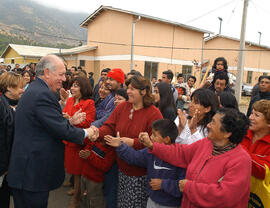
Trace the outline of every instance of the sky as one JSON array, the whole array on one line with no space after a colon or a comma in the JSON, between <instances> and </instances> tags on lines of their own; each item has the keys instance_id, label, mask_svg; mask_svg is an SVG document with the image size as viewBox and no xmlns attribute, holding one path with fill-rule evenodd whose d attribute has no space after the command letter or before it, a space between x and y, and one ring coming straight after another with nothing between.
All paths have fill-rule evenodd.
<instances>
[{"instance_id":1,"label":"sky","mask_svg":"<svg viewBox=\"0 0 270 208\"><path fill-rule=\"evenodd\" d=\"M224 35L240 39L241 25L244 0L134 0L75 0L32 0L43 5L59 9L66 11L86 13L86 17L96 10L101 5L105 5L153 16L189 25L216 33L217 34L219 32L220 24L219 16L222 20L221 34ZM255 43L259 43L259 31L261 34L261 44L270 47L270 30L269 26L270 14L270 0L249 0L247 15L246 34L246 41L250 41Z\"/></svg>"}]
</instances>

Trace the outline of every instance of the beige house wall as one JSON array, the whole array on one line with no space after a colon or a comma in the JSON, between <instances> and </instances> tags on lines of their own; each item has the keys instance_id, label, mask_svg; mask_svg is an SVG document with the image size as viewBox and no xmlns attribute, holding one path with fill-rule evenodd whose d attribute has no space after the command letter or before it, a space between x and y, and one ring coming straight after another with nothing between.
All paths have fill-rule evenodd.
<instances>
[{"instance_id":1,"label":"beige house wall","mask_svg":"<svg viewBox=\"0 0 270 208\"><path fill-rule=\"evenodd\" d=\"M87 40L88 40L87 44L91 46L98 46L94 54L97 56L115 55L130 54L130 46L117 45L117 43L126 44L130 44L131 40L132 22L133 18L132 16L124 13L120 13L115 11L104 11L99 15L88 25L88 33ZM109 44L97 43L99 42L104 42L111 43L113 44Z\"/></svg>"},{"instance_id":2,"label":"beige house wall","mask_svg":"<svg viewBox=\"0 0 270 208\"><path fill-rule=\"evenodd\" d=\"M210 40L205 43L204 59L209 59L211 65L213 65L215 58L222 56L228 61L229 72L230 72L236 75L237 71L238 53L239 45L240 45L239 41L225 38L221 37L217 37ZM245 51L245 62L244 67L245 67L243 79L243 83L247 83L247 79L248 71L252 71L252 81L249 85L254 85L257 83L259 76L263 75L264 72L270 74L270 50L265 49L265 48L252 45L246 44L246 50L262 50L260 51ZM209 49L235 49L234 51L218 50L206 50Z\"/></svg>"},{"instance_id":3,"label":"beige house wall","mask_svg":"<svg viewBox=\"0 0 270 208\"><path fill-rule=\"evenodd\" d=\"M193 66L193 61L201 62L201 50L179 49L172 50L172 46L176 48L200 48L202 44L203 33L169 24L144 18L143 18L136 23L134 41L134 59L133 68L144 74L144 69L145 61L158 63L158 78L161 78L162 72L163 71L170 69L176 74L182 72L182 65L186 65ZM138 17L133 17L132 15L115 11L105 10L94 19L88 26L88 40L87 44L91 46L97 46L97 48L94 52L95 62L99 60L99 73L104 68L122 68L126 74L130 71L130 58L131 50L132 28L132 22ZM144 46L160 46L164 48L150 47L141 47ZM110 44L98 43L100 42L105 42ZM97 64L94 67L96 71Z\"/></svg>"},{"instance_id":4,"label":"beige house wall","mask_svg":"<svg viewBox=\"0 0 270 208\"><path fill-rule=\"evenodd\" d=\"M130 62L128 61L119 61L115 60L117 61L93 61L94 73L94 79L96 84L98 79L99 79L101 70L105 68L112 68L110 69L117 68L121 68L125 73L126 75L130 70L129 71ZM176 75L177 71L178 73L182 73L182 65L169 65L165 63L159 63L158 66L158 70L157 79L161 79L163 70L164 71L168 69L167 68L172 70ZM144 70L145 62L143 61L134 61L135 69L141 73L142 75L144 74ZM193 67L192 74L193 75L199 80L200 70L200 68ZM199 82L196 82L195 87L197 87L199 86ZM173 81L176 81L176 77L175 75L175 80Z\"/></svg>"},{"instance_id":5,"label":"beige house wall","mask_svg":"<svg viewBox=\"0 0 270 208\"><path fill-rule=\"evenodd\" d=\"M85 66L83 67L82 68L88 72L94 72L94 56L95 52L93 51L86 51L88 52L84 52L77 54L67 55L63 56L63 58L68 69L69 69L73 66L77 66L76 67L80 66L80 60L84 60L85 62Z\"/></svg>"}]
</instances>

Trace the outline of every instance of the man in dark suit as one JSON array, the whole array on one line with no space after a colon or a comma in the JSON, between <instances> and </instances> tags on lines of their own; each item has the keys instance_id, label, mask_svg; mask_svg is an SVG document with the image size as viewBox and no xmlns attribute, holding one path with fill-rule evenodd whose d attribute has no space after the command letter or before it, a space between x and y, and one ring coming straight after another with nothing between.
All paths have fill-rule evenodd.
<instances>
[{"instance_id":1,"label":"man in dark suit","mask_svg":"<svg viewBox=\"0 0 270 208\"><path fill-rule=\"evenodd\" d=\"M11 159L7 178L9 185L12 188L14 199L15 208L43 208L47 207L49 191L60 187L64 180L65 175L64 168L64 146L62 139L79 144L83 144L83 139L92 131L91 128L87 129L79 129L72 126L71 123L76 124L82 122L80 115L71 122L63 118L61 108L54 94L58 90L62 87L62 82L65 81L65 67L61 59L53 55L49 55L42 58L36 67L36 70L38 78L33 82L29 86L22 97L16 111L15 122L15 129L14 142L11 155Z\"/></svg>"}]
</instances>

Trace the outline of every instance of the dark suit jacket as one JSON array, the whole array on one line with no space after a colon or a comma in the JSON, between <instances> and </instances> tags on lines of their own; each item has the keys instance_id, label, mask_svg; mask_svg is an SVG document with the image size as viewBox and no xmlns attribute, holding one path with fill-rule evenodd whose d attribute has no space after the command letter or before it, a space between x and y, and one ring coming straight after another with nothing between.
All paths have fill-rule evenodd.
<instances>
[{"instance_id":1,"label":"dark suit jacket","mask_svg":"<svg viewBox=\"0 0 270 208\"><path fill-rule=\"evenodd\" d=\"M61 108L55 96L51 91L46 83L41 79L37 78L34 82L31 83L21 98L16 111L15 122L15 129L14 142L11 155L11 159L7 178L10 187L34 192L49 191L60 187L63 182L65 174L64 169L64 145L62 142L63 139L69 141L80 144L83 144L84 134L84 130L73 127L63 116Z\"/></svg>"}]
</instances>

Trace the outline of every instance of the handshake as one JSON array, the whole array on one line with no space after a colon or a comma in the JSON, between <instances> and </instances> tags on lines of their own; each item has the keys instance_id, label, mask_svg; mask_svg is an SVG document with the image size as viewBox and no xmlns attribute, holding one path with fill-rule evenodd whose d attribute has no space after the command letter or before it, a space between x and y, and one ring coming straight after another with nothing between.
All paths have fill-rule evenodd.
<instances>
[{"instance_id":1,"label":"handshake","mask_svg":"<svg viewBox=\"0 0 270 208\"><path fill-rule=\"evenodd\" d=\"M85 129L87 131L87 135L88 139L92 141L96 141L98 139L99 135L99 130L98 128L94 126L90 126L89 128Z\"/></svg>"}]
</instances>

